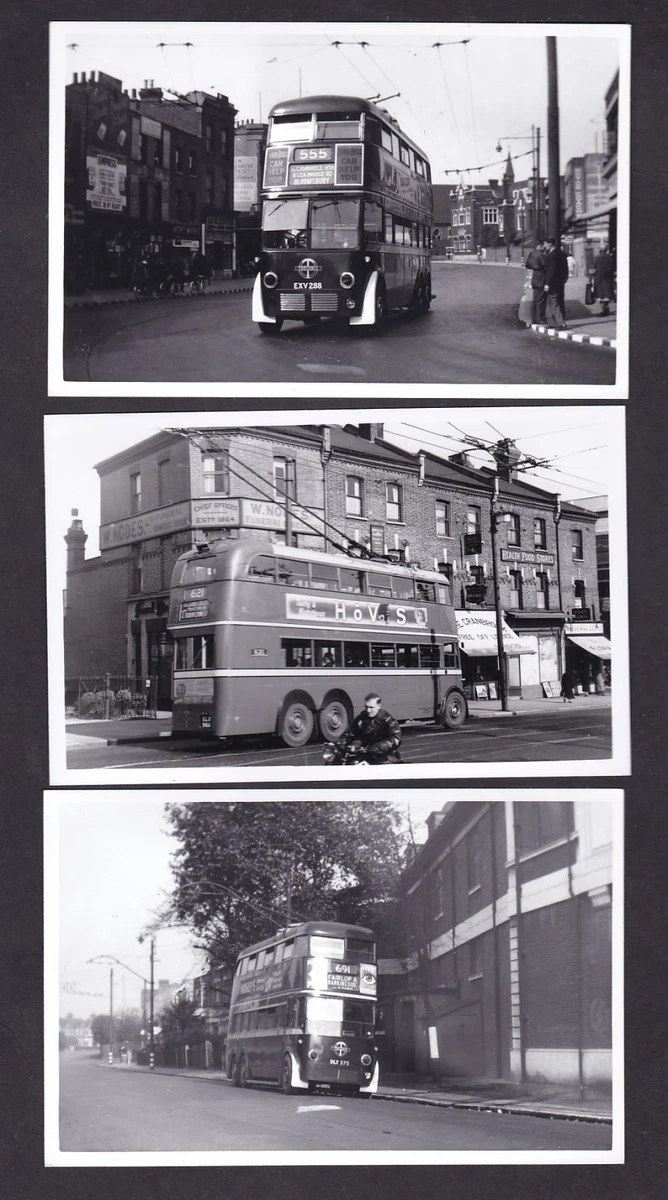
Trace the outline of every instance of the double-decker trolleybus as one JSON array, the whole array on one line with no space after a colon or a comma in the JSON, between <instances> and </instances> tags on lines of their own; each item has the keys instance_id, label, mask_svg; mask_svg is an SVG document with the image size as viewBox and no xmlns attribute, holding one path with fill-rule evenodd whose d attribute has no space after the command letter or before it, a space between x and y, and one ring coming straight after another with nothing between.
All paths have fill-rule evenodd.
<instances>
[{"instance_id":1,"label":"double-decker trolleybus","mask_svg":"<svg viewBox=\"0 0 668 1200\"><path fill-rule=\"evenodd\" d=\"M235 1085L243 1087L253 1080L278 1083L285 1094L324 1086L353 1095L368 1096L377 1090L379 1076L375 1026L377 975L375 935L366 928L331 922L309 921L288 927L240 953L233 982L226 1049L226 1072Z\"/></svg>"},{"instance_id":2,"label":"double-decker trolleybus","mask_svg":"<svg viewBox=\"0 0 668 1200\"><path fill-rule=\"evenodd\" d=\"M461 726L466 716L454 609L447 580L441 574L382 561L278 545L257 538L202 543L179 558L174 568L170 597L169 629L175 640L172 733L221 736L276 734L289 746L304 746L316 731L326 742L342 737L369 691L378 690L385 705L398 720L433 720L452 730Z\"/></svg>"},{"instance_id":3,"label":"double-decker trolleybus","mask_svg":"<svg viewBox=\"0 0 668 1200\"><path fill-rule=\"evenodd\" d=\"M318 96L286 101L271 108L262 193L262 250L253 292L252 317L264 333L278 333L285 319L313 322L325 314L347 319L350 325L381 328L389 310L409 309L423 315L430 308L432 197L430 166L423 152L399 127L395 119L372 102L357 97Z\"/></svg>"}]
</instances>

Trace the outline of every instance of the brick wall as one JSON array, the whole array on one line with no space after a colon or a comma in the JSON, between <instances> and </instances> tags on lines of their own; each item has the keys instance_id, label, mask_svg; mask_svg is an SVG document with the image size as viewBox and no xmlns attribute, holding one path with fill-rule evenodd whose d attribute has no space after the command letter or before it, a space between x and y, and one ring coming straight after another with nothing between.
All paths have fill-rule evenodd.
<instances>
[{"instance_id":1,"label":"brick wall","mask_svg":"<svg viewBox=\"0 0 668 1200\"><path fill-rule=\"evenodd\" d=\"M65 678L71 679L81 675L105 673L126 674L126 608L125 599L129 589L128 581L131 561L127 554L120 555L117 550L113 557L91 559L78 566L68 574L65 622Z\"/></svg>"}]
</instances>

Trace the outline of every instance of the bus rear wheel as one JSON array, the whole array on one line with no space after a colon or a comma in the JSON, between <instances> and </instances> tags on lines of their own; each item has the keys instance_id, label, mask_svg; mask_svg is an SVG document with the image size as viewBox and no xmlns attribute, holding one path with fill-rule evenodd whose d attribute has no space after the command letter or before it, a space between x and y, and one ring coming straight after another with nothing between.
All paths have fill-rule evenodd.
<instances>
[{"instance_id":1,"label":"bus rear wheel","mask_svg":"<svg viewBox=\"0 0 668 1200\"><path fill-rule=\"evenodd\" d=\"M457 690L453 690L447 696L440 714L440 721L443 727L453 730L458 729L463 725L467 715L467 707L465 698L463 694Z\"/></svg>"},{"instance_id":2,"label":"bus rear wheel","mask_svg":"<svg viewBox=\"0 0 668 1200\"><path fill-rule=\"evenodd\" d=\"M294 1090L292 1086L292 1061L289 1054L285 1054L281 1066L280 1083L281 1091L286 1095L290 1095L294 1094Z\"/></svg>"},{"instance_id":3,"label":"bus rear wheel","mask_svg":"<svg viewBox=\"0 0 668 1200\"><path fill-rule=\"evenodd\" d=\"M228 1070L228 1077L232 1082L234 1087L240 1087L238 1067L236 1056L233 1056L230 1062Z\"/></svg>"},{"instance_id":4,"label":"bus rear wheel","mask_svg":"<svg viewBox=\"0 0 668 1200\"><path fill-rule=\"evenodd\" d=\"M374 309L374 325L371 327L374 334L379 335L384 331L387 317L387 301L385 287L383 281L379 279L377 282Z\"/></svg>"},{"instance_id":5,"label":"bus rear wheel","mask_svg":"<svg viewBox=\"0 0 668 1200\"><path fill-rule=\"evenodd\" d=\"M277 335L280 333L283 323L283 318L277 318L275 323L267 322L259 322L258 326L261 333L267 335Z\"/></svg>"},{"instance_id":6,"label":"bus rear wheel","mask_svg":"<svg viewBox=\"0 0 668 1200\"><path fill-rule=\"evenodd\" d=\"M238 1086L242 1088L246 1088L248 1083L249 1076L247 1056L244 1054L240 1061L238 1071L238 1077L239 1081Z\"/></svg>"},{"instance_id":7,"label":"bus rear wheel","mask_svg":"<svg viewBox=\"0 0 668 1200\"><path fill-rule=\"evenodd\" d=\"M305 746L312 736L314 725L313 713L306 703L302 701L293 701L287 707L282 717L280 734L286 745L293 747Z\"/></svg>"},{"instance_id":8,"label":"bus rear wheel","mask_svg":"<svg viewBox=\"0 0 668 1200\"><path fill-rule=\"evenodd\" d=\"M334 700L327 703L320 713L319 724L321 736L326 741L333 741L341 737L348 729L350 722L349 714L345 705L342 700Z\"/></svg>"}]
</instances>

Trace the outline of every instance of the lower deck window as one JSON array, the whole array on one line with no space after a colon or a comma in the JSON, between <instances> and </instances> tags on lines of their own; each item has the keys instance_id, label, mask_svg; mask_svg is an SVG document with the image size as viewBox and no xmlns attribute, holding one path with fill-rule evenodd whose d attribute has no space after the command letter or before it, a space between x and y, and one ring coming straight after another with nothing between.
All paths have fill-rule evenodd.
<instances>
[{"instance_id":1,"label":"lower deck window","mask_svg":"<svg viewBox=\"0 0 668 1200\"><path fill-rule=\"evenodd\" d=\"M283 665L289 668L309 668L313 666L313 660L312 645L310 641L293 639L283 639L281 643Z\"/></svg>"},{"instance_id":2,"label":"lower deck window","mask_svg":"<svg viewBox=\"0 0 668 1200\"><path fill-rule=\"evenodd\" d=\"M211 668L214 664L214 634L206 634L183 638L176 638L175 670L192 670Z\"/></svg>"}]
</instances>

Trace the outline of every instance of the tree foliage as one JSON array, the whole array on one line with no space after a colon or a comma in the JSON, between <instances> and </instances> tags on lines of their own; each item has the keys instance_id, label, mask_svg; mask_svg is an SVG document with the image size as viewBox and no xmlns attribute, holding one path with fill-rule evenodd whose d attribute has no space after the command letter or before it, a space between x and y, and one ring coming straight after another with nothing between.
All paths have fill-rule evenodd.
<instances>
[{"instance_id":1,"label":"tree foliage","mask_svg":"<svg viewBox=\"0 0 668 1200\"><path fill-rule=\"evenodd\" d=\"M141 1037L142 1021L141 1014L136 1010L119 1010L113 1017L113 1040L115 1045L122 1042L138 1043ZM105 1014L96 1014L91 1017L90 1024L93 1040L96 1045L109 1045L109 1013Z\"/></svg>"},{"instance_id":2,"label":"tree foliage","mask_svg":"<svg viewBox=\"0 0 668 1200\"><path fill-rule=\"evenodd\" d=\"M180 844L171 860L175 886L170 906L171 918L188 924L199 936L212 961L232 966L240 949L271 934L290 920L332 920L368 925L379 934L386 928L388 935L394 923L402 847L398 815L389 801L303 801L291 802L255 802L167 805L167 817Z\"/></svg>"},{"instance_id":3,"label":"tree foliage","mask_svg":"<svg viewBox=\"0 0 668 1200\"><path fill-rule=\"evenodd\" d=\"M194 1042L200 1040L205 1030L205 1023L202 1017L195 1016L196 1002L184 995L179 995L163 1008L160 1017L160 1040L165 1045L180 1045L189 1040Z\"/></svg>"}]
</instances>

